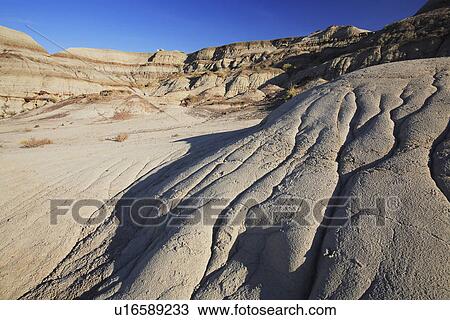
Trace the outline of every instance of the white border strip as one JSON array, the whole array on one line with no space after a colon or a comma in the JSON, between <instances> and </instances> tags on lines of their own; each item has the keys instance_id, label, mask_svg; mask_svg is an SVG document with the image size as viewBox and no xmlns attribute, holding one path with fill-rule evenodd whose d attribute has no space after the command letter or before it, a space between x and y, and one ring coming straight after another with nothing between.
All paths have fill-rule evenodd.
<instances>
[{"instance_id":1,"label":"white border strip","mask_svg":"<svg viewBox=\"0 0 450 320\"><path fill-rule=\"evenodd\" d=\"M78 320L105 319L122 319L126 318L135 319L196 319L255 319L268 318L280 319L293 318L318 319L323 318L328 319L363 320L418 319L423 320L434 319L447 319L450 311L450 301L408 301L404 300L392 301L251 301L244 300L234 301L121 301L0 301L0 319L42 319L49 320L74 319ZM200 315L198 311L205 307L228 308L230 315ZM303 314L272 315L267 314L262 315L263 310L278 312L285 310L293 312L294 310L303 310ZM304 315L309 310L322 310L330 315ZM171 315L160 315L161 310L165 312L170 309ZM177 309L181 309L182 313L175 315ZM243 315L235 315L238 309ZM187 306L188 314L184 316L186 307ZM259 312L259 315L249 314ZM121 315L116 315L120 310Z\"/></svg>"}]
</instances>

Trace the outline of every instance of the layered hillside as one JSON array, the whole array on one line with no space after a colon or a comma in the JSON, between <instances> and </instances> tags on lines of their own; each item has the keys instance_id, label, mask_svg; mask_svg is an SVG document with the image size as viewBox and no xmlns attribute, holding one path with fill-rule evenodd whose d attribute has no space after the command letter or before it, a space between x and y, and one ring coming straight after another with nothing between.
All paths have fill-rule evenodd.
<instances>
[{"instance_id":1,"label":"layered hillside","mask_svg":"<svg viewBox=\"0 0 450 320\"><path fill-rule=\"evenodd\" d=\"M5 117L47 105L80 95L98 93L105 90L114 90L128 92L133 95L137 94L142 95L138 89L150 81L154 81L171 73L181 72L185 54L178 52L161 51L154 53L129 53L112 50L73 48L53 55L49 54L31 38L22 33L2 27L0 31L0 65L2 72L0 76L0 116Z\"/></svg>"},{"instance_id":2,"label":"layered hillside","mask_svg":"<svg viewBox=\"0 0 450 320\"><path fill-rule=\"evenodd\" d=\"M0 28L0 65L2 69L0 76L0 116L5 117L82 94L97 93L103 90L123 90L149 98L157 105L164 104L207 107L222 110L258 105L267 106L277 106L302 91L334 79L343 74L373 65L397 61L446 56L450 56L450 9L447 1L430 1L414 16L392 24L377 32L371 32L350 26L333 26L304 37L238 43L204 49L188 54L177 51L160 51L153 53L128 53L111 50L74 48L51 56L31 38L21 33L5 28Z\"/></svg>"},{"instance_id":3,"label":"layered hillside","mask_svg":"<svg viewBox=\"0 0 450 320\"><path fill-rule=\"evenodd\" d=\"M332 27L305 37L236 44L215 48L204 49L189 55L185 69L187 73L194 71L202 73L198 78L188 78L194 82L203 82L207 76L208 82L213 88L199 94L203 99L198 98L197 88L191 86L192 93L200 103L217 102L211 91L218 95L223 95L228 102L248 103L257 99L270 99L278 92L282 93L281 98L289 98L294 94L324 82L332 80L343 74L373 65L404 60L445 56L450 55L450 10L448 5L392 24L377 32L370 32L353 27ZM219 102L225 102L220 96ZM284 91L291 87L291 92ZM218 75L218 81L214 75Z\"/></svg>"},{"instance_id":4,"label":"layered hillside","mask_svg":"<svg viewBox=\"0 0 450 320\"><path fill-rule=\"evenodd\" d=\"M449 276L450 223L447 216L450 209L448 176L450 144L450 57L385 64L354 72L302 94L281 106L259 125L217 141L206 140L196 152L140 179L113 199L102 223L85 227L78 241L48 274L22 297L29 298L220 299L290 299L309 298L346 299L449 299ZM130 200L143 197L161 199L160 212L129 210ZM151 224L146 224L142 217L152 217Z\"/></svg>"}]
</instances>

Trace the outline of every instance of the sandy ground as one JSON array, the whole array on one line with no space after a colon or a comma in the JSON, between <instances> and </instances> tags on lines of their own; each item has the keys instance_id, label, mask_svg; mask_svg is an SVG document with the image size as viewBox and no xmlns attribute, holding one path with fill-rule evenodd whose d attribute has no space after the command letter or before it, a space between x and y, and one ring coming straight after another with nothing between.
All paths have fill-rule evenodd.
<instances>
[{"instance_id":1,"label":"sandy ground","mask_svg":"<svg viewBox=\"0 0 450 320\"><path fill-rule=\"evenodd\" d=\"M54 110L37 110L16 119L8 119L0 122L0 174L2 181L0 188L0 298L17 298L41 281L71 249L80 234L80 226L70 216L59 218L57 228L50 225L50 199L109 199L145 174L163 167L186 154L190 148L189 138L207 135L211 133L236 130L256 124L260 120L243 120L219 118L212 119L194 114L181 107L164 107L164 112L141 113L128 120L114 121L104 115L111 112L111 106L106 104L73 104ZM22 148L20 142L31 137L52 139L53 144L35 148ZM108 140L120 133L128 134L128 139L121 143ZM94 208L86 208L82 213L89 217Z\"/></svg>"}]
</instances>

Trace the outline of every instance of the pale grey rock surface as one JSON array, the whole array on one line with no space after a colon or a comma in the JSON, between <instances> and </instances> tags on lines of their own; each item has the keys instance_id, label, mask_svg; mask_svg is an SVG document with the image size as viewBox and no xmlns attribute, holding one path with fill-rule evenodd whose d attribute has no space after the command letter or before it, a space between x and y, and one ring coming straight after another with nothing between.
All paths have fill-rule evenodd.
<instances>
[{"instance_id":1,"label":"pale grey rock surface","mask_svg":"<svg viewBox=\"0 0 450 320\"><path fill-rule=\"evenodd\" d=\"M177 161L161 171L142 178L120 196L160 197L168 205L172 213L186 214L192 206L211 212L215 205L229 209L215 211L208 223L194 223L185 216L179 226L135 227L126 216L118 217L121 206L120 200L102 225L85 228L77 244L40 285L28 292L23 298L77 298L178 299L291 299L308 298L341 299L449 299L449 240L450 231L448 190L450 95L450 57L385 64L357 71L301 94L274 111L260 124L212 144L202 146L200 151ZM323 210L331 196L353 199ZM322 203L312 214L310 210L318 203ZM118 219L123 223L119 228L115 223ZM197 198L209 200L202 204Z\"/></svg>"}]
</instances>

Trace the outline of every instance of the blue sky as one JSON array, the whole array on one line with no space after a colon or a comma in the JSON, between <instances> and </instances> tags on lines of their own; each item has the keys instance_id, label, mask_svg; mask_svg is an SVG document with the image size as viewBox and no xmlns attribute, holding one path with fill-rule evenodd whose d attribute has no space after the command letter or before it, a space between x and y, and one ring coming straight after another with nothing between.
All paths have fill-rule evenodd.
<instances>
[{"instance_id":1,"label":"blue sky","mask_svg":"<svg viewBox=\"0 0 450 320\"><path fill-rule=\"evenodd\" d=\"M392 22L414 14L425 2L425 0L284 0L230 0L226 1L202 0L161 0L157 1L149 0L106 1L102 0L55 1L33 0L0 0L0 25L27 32L50 52L62 50L26 27L28 25L62 47L90 47L147 52L161 48L169 50L174 49L190 52L206 47L241 41L269 39L284 37L305 35L333 24L352 25L372 30L377 30Z\"/></svg>"}]
</instances>

